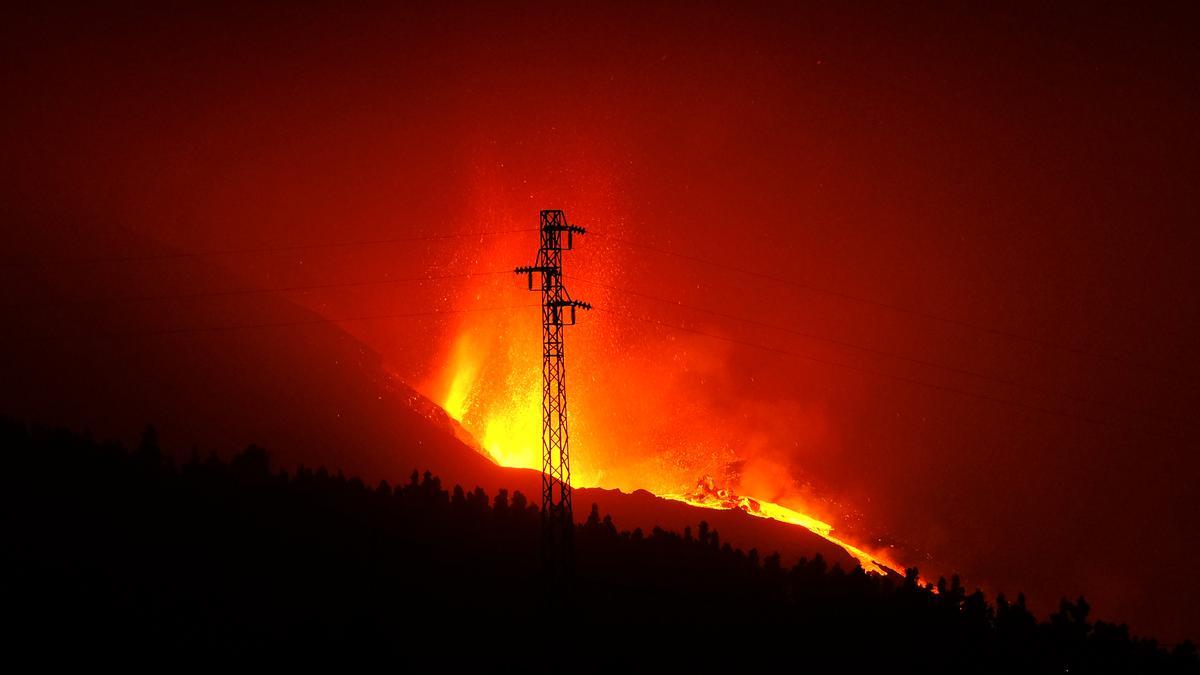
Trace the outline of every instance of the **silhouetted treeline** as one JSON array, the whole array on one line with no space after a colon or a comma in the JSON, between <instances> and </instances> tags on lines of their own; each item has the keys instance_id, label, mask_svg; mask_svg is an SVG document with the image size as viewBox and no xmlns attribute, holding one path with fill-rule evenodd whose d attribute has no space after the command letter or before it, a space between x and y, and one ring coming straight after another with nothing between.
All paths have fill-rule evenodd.
<instances>
[{"instance_id":1,"label":"silhouetted treeline","mask_svg":"<svg viewBox=\"0 0 1200 675\"><path fill-rule=\"evenodd\" d=\"M577 572L567 603L547 603L539 570L538 508L520 493L467 491L416 471L403 485L372 485L325 470L272 471L265 450L251 446L227 462L196 454L179 466L160 450L152 428L133 451L62 430L30 429L0 420L4 508L2 605L12 644L100 645L108 649L167 647L197 651L373 642L398 646L432 633L462 637L511 634L534 645L551 629L583 640L581 630L592 636L588 648L611 658L632 638L655 647L641 656L662 663L703 665L769 659L787 669L837 658L853 673L858 667L985 672L1200 672L1194 646L1188 641L1169 650L1130 635L1126 627L1092 620L1086 600L1067 601L1043 623L1026 610L1024 597L987 599L962 587L957 577L933 587L919 585L915 568L901 581L830 566L819 556L784 568L778 556L735 549L702 521L694 531L623 531L594 508L577 530Z\"/></svg>"}]
</instances>

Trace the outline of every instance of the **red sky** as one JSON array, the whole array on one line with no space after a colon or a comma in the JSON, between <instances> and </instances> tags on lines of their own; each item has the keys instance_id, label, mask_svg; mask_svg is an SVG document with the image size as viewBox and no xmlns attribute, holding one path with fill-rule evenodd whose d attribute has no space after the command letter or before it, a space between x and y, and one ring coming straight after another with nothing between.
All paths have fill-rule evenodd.
<instances>
[{"instance_id":1,"label":"red sky","mask_svg":"<svg viewBox=\"0 0 1200 675\"><path fill-rule=\"evenodd\" d=\"M196 9L58 9L9 17L3 28L4 201L14 218L48 214L71 227L109 221L183 251L273 248L535 227L539 208L560 208L591 232L568 258L572 292L599 305L570 335L576 461L625 489L736 460L797 487L843 529L900 546L906 561L938 573L956 570L991 591L1024 589L1044 603L1084 592L1100 613L1169 639L1200 634L1194 563L1200 553L1198 362L1200 250L1195 204L1198 171L1196 18L1169 9L901 4L871 12L834 3L763 6L471 6L324 10L219 8L208 2ZM506 270L533 260L535 235L520 234L213 256L241 284L284 287ZM327 317L521 304L535 301L516 278L494 276L312 290L288 295ZM488 334L481 314L344 324L414 385L435 378L457 335L474 330L486 344L527 335ZM120 257L122 250L46 250L42 258Z\"/></svg>"}]
</instances>

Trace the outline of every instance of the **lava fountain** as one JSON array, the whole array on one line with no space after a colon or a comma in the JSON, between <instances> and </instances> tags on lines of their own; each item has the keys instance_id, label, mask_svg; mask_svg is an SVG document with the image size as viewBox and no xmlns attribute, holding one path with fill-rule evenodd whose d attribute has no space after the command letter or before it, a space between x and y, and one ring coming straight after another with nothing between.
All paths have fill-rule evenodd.
<instances>
[{"instance_id":1,"label":"lava fountain","mask_svg":"<svg viewBox=\"0 0 1200 675\"><path fill-rule=\"evenodd\" d=\"M903 570L887 554L835 536L832 521L838 509L800 489L788 468L793 461L778 449L822 438L824 414L808 419L787 414L779 401L741 401L727 384L739 375L731 345L700 336L650 331L616 311L586 314L567 339L567 388L570 394L571 475L572 487L598 487L629 492L640 490L707 509L737 509L755 517L768 518L804 528L847 550L867 571ZM417 388L436 402L476 440L479 450L498 465L541 470L542 376L540 310L522 282L506 274L480 275L459 291L460 302L521 307L507 312L463 312L431 376ZM600 308L625 309L628 301L614 286L614 271L623 265L621 257L602 240L589 242L589 255L573 257L566 275L576 292ZM469 269L497 269L496 261L524 261L530 257L532 240L515 237L488 239L486 249L454 263ZM522 221L516 214L490 210L505 199L481 199L481 221L503 229L517 228ZM783 429L767 429L764 420L793 420ZM600 205L590 205L589 213L606 213ZM745 406L735 415L731 406Z\"/></svg>"},{"instance_id":2,"label":"lava fountain","mask_svg":"<svg viewBox=\"0 0 1200 675\"><path fill-rule=\"evenodd\" d=\"M541 404L540 357L533 332L538 328L536 312L521 312L516 315L466 323L455 336L441 370L423 386L432 400L440 401L447 413L478 440L480 450L500 466L541 470ZM696 483L697 464L689 462L666 462L643 464L636 467L613 466L597 471L598 460L621 463L621 453L609 451L604 438L597 438L588 407L578 405L571 409L572 429L582 428L588 432L573 447L573 487L600 487L625 490L644 489L660 497L707 509L740 510L754 517L768 518L802 527L843 548L859 562L865 571L881 574L905 569L884 553L853 544L837 536L832 525L797 508L747 495L739 495L707 474ZM636 405L636 401L615 397L605 406L619 410L624 405ZM648 438L662 437L652 429L642 430ZM596 400L593 392L583 400Z\"/></svg>"}]
</instances>

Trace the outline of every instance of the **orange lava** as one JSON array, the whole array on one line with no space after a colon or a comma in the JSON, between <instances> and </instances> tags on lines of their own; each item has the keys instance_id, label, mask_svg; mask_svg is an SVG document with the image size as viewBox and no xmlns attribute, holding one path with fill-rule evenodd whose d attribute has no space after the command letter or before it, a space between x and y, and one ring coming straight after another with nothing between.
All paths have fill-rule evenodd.
<instances>
[{"instance_id":1,"label":"orange lava","mask_svg":"<svg viewBox=\"0 0 1200 675\"><path fill-rule=\"evenodd\" d=\"M661 494L660 497L680 501L698 507L725 510L738 509L754 516L771 519L800 526L843 548L856 559L865 571L883 575L890 569L899 573L903 568L882 556L862 550L832 535L833 527L829 524L813 517L778 504L738 495L727 488L718 488L711 477L706 476L698 484L695 490L684 494Z\"/></svg>"},{"instance_id":2,"label":"orange lava","mask_svg":"<svg viewBox=\"0 0 1200 675\"><path fill-rule=\"evenodd\" d=\"M443 371L425 386L434 399L440 401L447 412L478 440L481 450L498 465L541 470L541 391L539 355L536 349L513 341L485 341L472 337L471 331L464 331L455 339ZM719 487L707 476L691 490L686 489L687 481L680 476L642 474L643 482L634 486L605 484L604 474L591 469L593 462L575 462L571 481L575 487L642 488L662 497L709 509L741 510L753 516L772 519L802 527L843 548L868 572L885 575L888 569L899 572L905 568L883 555L867 551L833 535L834 527L820 519L781 504L735 493L727 487ZM665 485L679 486L676 491L661 488ZM523 319L537 321L532 315ZM573 447L573 457L580 451Z\"/></svg>"},{"instance_id":3,"label":"orange lava","mask_svg":"<svg viewBox=\"0 0 1200 675\"><path fill-rule=\"evenodd\" d=\"M790 477L788 447L821 442L829 432L822 410L783 408L793 422L786 428L763 429L763 417L779 418L770 410L733 409L715 404L718 384L734 375L729 344L693 335L662 334L599 312L586 314L567 334L571 482L574 487L599 487L630 492L638 489L705 509L732 509L802 527L845 549L869 572L905 569L886 556L836 536L828 503L814 499ZM432 374L419 388L430 400L438 402L477 441L479 449L500 466L541 470L541 324L537 298L517 276L487 274L455 290L459 304L529 304L529 310L464 314L452 332ZM602 284L585 284L585 279L613 281L619 267L603 241L584 237L575 246L588 254L571 253L563 264L575 297L602 307L619 307L622 300ZM536 248L535 236L489 239L487 250L461 263L469 268L496 269L498 259L516 264L529 260ZM498 209L506 200L492 193L505 183L483 180L478 214L491 228L510 229L528 225L528 213ZM619 215L597 202L584 209L604 221L620 221ZM697 476L721 476L718 482L708 478L697 485ZM745 402L745 406L773 406L770 402Z\"/></svg>"}]
</instances>

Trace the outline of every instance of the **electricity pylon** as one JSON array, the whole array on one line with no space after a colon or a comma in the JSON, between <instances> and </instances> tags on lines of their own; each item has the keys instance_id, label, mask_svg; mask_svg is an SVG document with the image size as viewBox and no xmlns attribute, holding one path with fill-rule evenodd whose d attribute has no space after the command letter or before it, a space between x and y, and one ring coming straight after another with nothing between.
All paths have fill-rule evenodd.
<instances>
[{"instance_id":1,"label":"electricity pylon","mask_svg":"<svg viewBox=\"0 0 1200 675\"><path fill-rule=\"evenodd\" d=\"M574 234L584 235L585 229L567 223L563 210L542 210L540 214L540 245L535 265L516 268L515 273L527 275L529 290L534 290L534 279L537 274L542 298L543 348L542 504L543 562L547 574L553 579L565 579L572 573L574 559L573 535L574 527L571 495L563 328L575 324L577 309L591 309L590 304L572 299L563 284L562 267L562 251L572 249Z\"/></svg>"}]
</instances>

